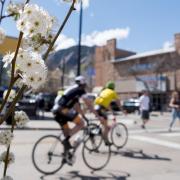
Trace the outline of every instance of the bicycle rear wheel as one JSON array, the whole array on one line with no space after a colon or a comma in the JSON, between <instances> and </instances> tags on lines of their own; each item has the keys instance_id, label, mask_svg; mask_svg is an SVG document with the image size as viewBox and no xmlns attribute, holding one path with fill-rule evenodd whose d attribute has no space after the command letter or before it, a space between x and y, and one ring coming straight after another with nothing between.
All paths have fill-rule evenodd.
<instances>
[{"instance_id":1,"label":"bicycle rear wheel","mask_svg":"<svg viewBox=\"0 0 180 180\"><path fill-rule=\"evenodd\" d=\"M111 151L110 146L106 146L104 142L101 143L97 146L92 143L94 141L96 142L96 138L98 138L97 142L98 140L99 142L99 136L93 136L94 140L92 141L92 137L90 136L89 136L84 143L82 151L82 155L84 163L91 169L94 170L100 170L104 168L108 163L110 159L111 155ZM88 147L87 145L88 143Z\"/></svg>"},{"instance_id":2,"label":"bicycle rear wheel","mask_svg":"<svg viewBox=\"0 0 180 180\"><path fill-rule=\"evenodd\" d=\"M63 164L63 150L64 152L63 146L61 142L57 136L53 135L47 135L42 137L35 143L35 144L33 148L32 155L32 161L36 169L40 172L44 174L53 174L55 173L62 168Z\"/></svg>"},{"instance_id":3,"label":"bicycle rear wheel","mask_svg":"<svg viewBox=\"0 0 180 180\"><path fill-rule=\"evenodd\" d=\"M127 128L124 124L120 123L116 123L114 127L112 128L111 133L111 140L114 146L118 148L121 148L125 146L127 142L128 138L128 132Z\"/></svg>"}]
</instances>

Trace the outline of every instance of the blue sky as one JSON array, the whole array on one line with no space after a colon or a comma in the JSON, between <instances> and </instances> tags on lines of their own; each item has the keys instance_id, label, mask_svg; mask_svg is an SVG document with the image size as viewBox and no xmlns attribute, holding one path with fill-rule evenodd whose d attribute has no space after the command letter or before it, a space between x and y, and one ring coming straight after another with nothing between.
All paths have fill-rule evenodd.
<instances>
[{"instance_id":1,"label":"blue sky","mask_svg":"<svg viewBox=\"0 0 180 180\"><path fill-rule=\"evenodd\" d=\"M162 48L165 44L168 45L174 42L174 34L180 32L180 25L179 21L180 13L179 9L180 5L180 1L178 0L131 0L84 0L84 5L86 6L83 12L83 27L82 31L83 35L83 43L87 45L103 45L107 39L112 38L118 38L118 48L131 50L137 52L141 52L153 50ZM59 45L58 48L65 48L72 45L76 44L78 41L78 32L79 12L75 11L71 16L63 32L61 37L58 41ZM48 10L50 14L55 16L59 19L60 23L68 9L69 4L61 3L61 0L31 0L32 3L36 3ZM1 26L6 30L7 34L13 36L17 36L18 34L15 27L15 23L11 20L7 20L6 23L4 20Z\"/></svg>"}]
</instances>

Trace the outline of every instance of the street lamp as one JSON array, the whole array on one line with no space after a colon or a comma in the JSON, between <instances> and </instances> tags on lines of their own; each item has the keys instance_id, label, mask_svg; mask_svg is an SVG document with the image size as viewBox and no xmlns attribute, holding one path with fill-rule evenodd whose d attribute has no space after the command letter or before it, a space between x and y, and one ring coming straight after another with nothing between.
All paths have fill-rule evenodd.
<instances>
[{"instance_id":1,"label":"street lamp","mask_svg":"<svg viewBox=\"0 0 180 180\"><path fill-rule=\"evenodd\" d=\"M82 5L83 7L83 0L81 0L80 3L80 8L79 23L79 37L78 48L78 52L77 67L77 75L78 77L81 73L81 40L82 28L82 24L83 10Z\"/></svg>"}]
</instances>

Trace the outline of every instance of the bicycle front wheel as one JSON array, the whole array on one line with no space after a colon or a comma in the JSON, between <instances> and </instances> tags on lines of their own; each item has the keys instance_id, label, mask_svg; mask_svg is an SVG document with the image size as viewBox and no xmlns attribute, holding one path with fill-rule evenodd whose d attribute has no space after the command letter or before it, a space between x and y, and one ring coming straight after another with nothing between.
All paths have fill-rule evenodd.
<instances>
[{"instance_id":1,"label":"bicycle front wheel","mask_svg":"<svg viewBox=\"0 0 180 180\"><path fill-rule=\"evenodd\" d=\"M101 130L100 126L94 123L92 123L88 125L87 130L87 137L85 141L84 145L88 150L97 149L98 149L101 144L103 140L101 132Z\"/></svg>"},{"instance_id":2,"label":"bicycle front wheel","mask_svg":"<svg viewBox=\"0 0 180 180\"><path fill-rule=\"evenodd\" d=\"M84 162L90 169L95 170L100 170L104 168L108 163L110 159L111 153L111 151L110 146L106 146L104 142L98 143L98 146L97 144L93 145L93 143L99 142L99 135L95 136L89 136L84 143L82 151L82 155ZM96 139L97 137L97 141Z\"/></svg>"},{"instance_id":3,"label":"bicycle front wheel","mask_svg":"<svg viewBox=\"0 0 180 180\"><path fill-rule=\"evenodd\" d=\"M127 128L124 124L120 123L116 123L116 125L112 128L111 133L111 140L114 146L118 148L118 149L124 147L126 145L128 138L128 132Z\"/></svg>"},{"instance_id":4,"label":"bicycle front wheel","mask_svg":"<svg viewBox=\"0 0 180 180\"><path fill-rule=\"evenodd\" d=\"M57 136L53 135L47 135L42 137L35 143L35 144L33 148L32 155L32 161L36 169L40 172L44 174L53 174L55 173L62 168L63 164L63 146L61 142Z\"/></svg>"}]
</instances>

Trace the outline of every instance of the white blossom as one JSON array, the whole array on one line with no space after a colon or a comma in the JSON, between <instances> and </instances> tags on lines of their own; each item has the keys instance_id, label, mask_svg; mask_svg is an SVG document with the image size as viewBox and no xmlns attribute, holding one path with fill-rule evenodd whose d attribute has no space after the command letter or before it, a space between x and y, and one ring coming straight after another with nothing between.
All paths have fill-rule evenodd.
<instances>
[{"instance_id":1,"label":"white blossom","mask_svg":"<svg viewBox=\"0 0 180 180\"><path fill-rule=\"evenodd\" d=\"M10 145L13 138L13 133L9 130L5 130L1 132L0 133L0 144L3 145L9 146Z\"/></svg>"},{"instance_id":2,"label":"white blossom","mask_svg":"<svg viewBox=\"0 0 180 180\"><path fill-rule=\"evenodd\" d=\"M14 119L16 123L17 126L20 127L24 127L25 126L28 121L29 123L29 118L25 112L23 111L16 111L15 114Z\"/></svg>"},{"instance_id":3,"label":"white blossom","mask_svg":"<svg viewBox=\"0 0 180 180\"><path fill-rule=\"evenodd\" d=\"M11 1L10 1L9 5L8 3L6 10L8 15L9 14L18 14L19 12L23 7L23 3L15 3Z\"/></svg>"},{"instance_id":4,"label":"white blossom","mask_svg":"<svg viewBox=\"0 0 180 180\"><path fill-rule=\"evenodd\" d=\"M8 156L8 163L7 161L8 165L14 163L15 159L15 157L13 153L11 151ZM0 162L4 162L5 164L6 161L7 151L3 152L0 156Z\"/></svg>"},{"instance_id":5,"label":"white blossom","mask_svg":"<svg viewBox=\"0 0 180 180\"><path fill-rule=\"evenodd\" d=\"M13 180L13 178L9 176L6 176L0 179L1 180Z\"/></svg>"},{"instance_id":6,"label":"white blossom","mask_svg":"<svg viewBox=\"0 0 180 180\"><path fill-rule=\"evenodd\" d=\"M16 94L15 90L11 89L10 93L7 100L8 102L12 102L14 99L16 95ZM5 90L3 94L3 98L4 100L6 95L8 91L8 90Z\"/></svg>"},{"instance_id":7,"label":"white blossom","mask_svg":"<svg viewBox=\"0 0 180 180\"><path fill-rule=\"evenodd\" d=\"M22 79L18 79L15 83L15 87L16 86L20 88L25 84L23 83Z\"/></svg>"},{"instance_id":8,"label":"white blossom","mask_svg":"<svg viewBox=\"0 0 180 180\"><path fill-rule=\"evenodd\" d=\"M46 52L47 49L49 44L43 43L37 38L34 36L30 38L23 38L21 46L23 49L26 49L37 52L37 53L44 54L42 53Z\"/></svg>"},{"instance_id":9,"label":"white blossom","mask_svg":"<svg viewBox=\"0 0 180 180\"><path fill-rule=\"evenodd\" d=\"M27 85L28 87L32 87L33 89L37 89L45 83L47 78L47 71L45 70L46 71L36 72L33 74L23 74L22 79L23 79L23 83Z\"/></svg>"},{"instance_id":10,"label":"white blossom","mask_svg":"<svg viewBox=\"0 0 180 180\"><path fill-rule=\"evenodd\" d=\"M11 64L12 61L14 56L14 53L9 53L11 52L7 53L3 58L2 61L4 62L4 66L2 67L6 68L9 64Z\"/></svg>"},{"instance_id":11,"label":"white blossom","mask_svg":"<svg viewBox=\"0 0 180 180\"><path fill-rule=\"evenodd\" d=\"M42 55L36 52L32 52L30 49L26 50L20 48L16 59L16 64L15 69L16 71L20 70L22 79L22 83L34 89L36 89L38 88L46 82L47 74L47 67L43 59L42 60ZM3 58L6 65L7 66L12 61L12 57L14 57L14 53L12 53ZM12 100L15 96L15 92L9 99Z\"/></svg>"},{"instance_id":12,"label":"white blossom","mask_svg":"<svg viewBox=\"0 0 180 180\"><path fill-rule=\"evenodd\" d=\"M5 32L1 27L0 29L0 44L2 44L5 38Z\"/></svg>"},{"instance_id":13,"label":"white blossom","mask_svg":"<svg viewBox=\"0 0 180 180\"><path fill-rule=\"evenodd\" d=\"M41 8L35 4L26 4L23 11L20 11L20 17L18 20L16 25L18 30L23 32L25 37L31 37L35 35L39 34L42 36L46 36L49 31L51 31L54 22L54 18L49 15L48 12Z\"/></svg>"}]
</instances>

